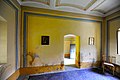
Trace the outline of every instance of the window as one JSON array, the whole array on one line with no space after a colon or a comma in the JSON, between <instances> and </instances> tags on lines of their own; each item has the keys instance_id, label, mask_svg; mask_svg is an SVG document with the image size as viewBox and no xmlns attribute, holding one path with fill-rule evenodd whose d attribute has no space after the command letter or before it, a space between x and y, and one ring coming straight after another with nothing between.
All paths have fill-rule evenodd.
<instances>
[{"instance_id":1,"label":"window","mask_svg":"<svg viewBox=\"0 0 120 80\"><path fill-rule=\"evenodd\" d=\"M117 52L119 56L120 54L120 27L117 32Z\"/></svg>"}]
</instances>

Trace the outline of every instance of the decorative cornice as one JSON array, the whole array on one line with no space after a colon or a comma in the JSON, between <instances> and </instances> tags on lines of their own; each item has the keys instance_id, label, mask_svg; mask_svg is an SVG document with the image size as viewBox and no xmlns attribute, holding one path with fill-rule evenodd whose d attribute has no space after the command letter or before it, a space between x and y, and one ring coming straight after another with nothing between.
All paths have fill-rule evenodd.
<instances>
[{"instance_id":1,"label":"decorative cornice","mask_svg":"<svg viewBox=\"0 0 120 80\"><path fill-rule=\"evenodd\" d=\"M97 0L92 0L87 6L83 7L79 5L71 4L67 3L69 4L65 3L60 3L61 0L56 0L56 7L61 6L68 6L77 8L85 11L94 4Z\"/></svg>"},{"instance_id":2,"label":"decorative cornice","mask_svg":"<svg viewBox=\"0 0 120 80\"><path fill-rule=\"evenodd\" d=\"M23 2L28 1L32 1L42 3L46 5L50 5L50 0L44 0L46 1L42 0L44 1L40 0L20 0Z\"/></svg>"}]
</instances>

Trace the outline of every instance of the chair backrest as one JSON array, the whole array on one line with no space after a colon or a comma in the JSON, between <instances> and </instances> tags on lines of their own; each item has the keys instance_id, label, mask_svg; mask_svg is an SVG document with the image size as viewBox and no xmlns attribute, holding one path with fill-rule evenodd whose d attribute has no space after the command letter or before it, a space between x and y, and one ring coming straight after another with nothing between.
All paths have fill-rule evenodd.
<instances>
[{"instance_id":1,"label":"chair backrest","mask_svg":"<svg viewBox=\"0 0 120 80\"><path fill-rule=\"evenodd\" d=\"M116 63L116 57L114 56L109 56L109 62L114 63Z\"/></svg>"},{"instance_id":2,"label":"chair backrest","mask_svg":"<svg viewBox=\"0 0 120 80\"><path fill-rule=\"evenodd\" d=\"M102 57L102 61L105 62L106 61L106 57L103 53Z\"/></svg>"},{"instance_id":3,"label":"chair backrest","mask_svg":"<svg viewBox=\"0 0 120 80\"><path fill-rule=\"evenodd\" d=\"M116 57L112 56L108 56L108 61L107 58L103 53L102 58L103 63L104 62L115 63L116 61Z\"/></svg>"}]
</instances>

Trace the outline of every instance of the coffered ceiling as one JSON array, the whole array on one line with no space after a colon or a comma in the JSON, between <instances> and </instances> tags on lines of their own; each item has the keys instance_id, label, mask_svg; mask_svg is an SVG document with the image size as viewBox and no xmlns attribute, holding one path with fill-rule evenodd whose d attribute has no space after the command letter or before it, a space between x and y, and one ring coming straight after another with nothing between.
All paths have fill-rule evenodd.
<instances>
[{"instance_id":1,"label":"coffered ceiling","mask_svg":"<svg viewBox=\"0 0 120 80\"><path fill-rule=\"evenodd\" d=\"M86 14L90 15L101 16L103 17L111 14L120 10L120 0L17 0L21 5L26 6L41 8L45 8L55 10L63 11L68 12L79 13Z\"/></svg>"}]
</instances>

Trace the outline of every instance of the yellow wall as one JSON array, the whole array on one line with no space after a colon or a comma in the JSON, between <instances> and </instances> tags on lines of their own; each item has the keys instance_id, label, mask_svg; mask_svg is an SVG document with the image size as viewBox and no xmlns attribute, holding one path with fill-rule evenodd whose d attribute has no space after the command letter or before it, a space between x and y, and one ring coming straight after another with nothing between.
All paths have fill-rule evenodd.
<instances>
[{"instance_id":1,"label":"yellow wall","mask_svg":"<svg viewBox=\"0 0 120 80\"><path fill-rule=\"evenodd\" d=\"M8 3L5 2L5 0L0 0L0 16L4 18L7 22L7 63L6 64L2 66L3 71L0 71L1 75L0 76L0 80L5 80L11 75L15 72L16 68L15 70L16 56L15 58L16 52L16 38L15 40L16 32L16 22L15 17L16 19L15 12L16 12L14 8ZM19 6L15 6L19 9L21 7ZM18 24L19 26L19 22L20 22L19 20ZM19 65L19 63L17 64ZM19 66L17 67L19 68ZM19 49L18 50L19 52Z\"/></svg>"},{"instance_id":2,"label":"yellow wall","mask_svg":"<svg viewBox=\"0 0 120 80\"><path fill-rule=\"evenodd\" d=\"M37 56L39 56L39 59L37 59L37 62L34 62L34 65L30 65L28 66L36 66L36 64L41 66L46 65L54 65L63 63L64 49L64 35L69 34L73 34L79 36L80 36L80 61L84 63L84 62L89 63L93 62L93 58L96 61L100 61L100 28L101 24L99 22L95 22L83 20L74 20L68 19L71 18L79 18L91 20L102 21L102 18L100 17L91 16L80 14L75 14L67 12L55 11L54 10L42 9L27 7L22 7L22 18L24 18L24 12L31 12L39 14L47 14L57 16L62 16L70 17L68 18L63 18L65 19L60 18L56 17L58 18L47 16L43 16L29 15L27 19L27 35L28 33L27 42L28 52L32 52L38 54ZM7 60L7 64L5 64L5 70L0 77L1 80L5 80L7 78L16 71L15 68L15 64L16 58L15 60L16 50L16 42L15 38L16 32L16 22L15 17L16 19L15 13L15 9L13 9L13 7L8 4L3 1L5 0L0 0L0 16L2 16L7 22L7 53L8 57ZM114 56L116 56L116 61L119 65L120 63L120 56L116 54L116 47L115 42L116 44L115 36L113 35L115 35L114 31L117 29L120 22L120 18L118 19L117 19L110 21L109 26L110 27L109 32L110 36L109 55ZM22 34L21 32L22 36L19 36L20 34L20 26L19 26L18 37L18 44L21 43L21 45L18 45L18 56L19 54L18 61L18 69L20 66L20 62L22 67L23 63L23 53L20 54L20 49L21 49L21 53L23 51L22 47L23 49L23 31ZM49 46L45 46L41 45L41 36L50 36L50 44ZM106 19L104 22L106 25L107 21L118 16L120 16L120 11L112 15L106 17ZM89 37L94 37L95 39L95 45L88 45L88 41ZM102 39L103 42L102 45L106 39L106 36L103 36L106 32L106 27L102 27L103 35ZM20 6L17 2L16 0L12 0L14 4L19 10L19 15L21 14L20 11ZM27 62L28 60L28 65L29 63L30 60L31 62L31 56L29 56ZM19 25L21 21L19 19L18 24ZM102 47L106 46L106 42ZM106 52L104 50L104 48L102 52ZM24 23L24 21L22 25L26 24ZM20 15L18 18L20 19ZM21 37L21 41L20 43L20 39ZM24 27L23 25L22 28ZM20 59L21 57L21 61Z\"/></svg>"},{"instance_id":3,"label":"yellow wall","mask_svg":"<svg viewBox=\"0 0 120 80\"><path fill-rule=\"evenodd\" d=\"M40 60L39 62L40 66L41 64L44 65L44 64L51 65L59 64L63 61L64 51L64 35L69 34L73 34L81 37L80 39L81 47L80 51L80 55L82 55L82 62L91 62L93 61L93 57L96 61L100 61L100 26L101 26L99 22L95 22L83 20L74 20L68 19L56 18L48 16L37 16L32 14L27 16L27 24L26 22L27 28L27 33L28 35L27 40L28 45L27 46L27 53L30 52L36 53L38 54L40 58L38 59ZM41 45L41 36L50 36L50 44L49 46L45 46ZM95 45L88 45L88 41L89 37L94 37L95 39ZM40 8L39 11L33 11L36 9L33 9L29 11L35 13L42 13L44 12L40 12ZM30 60L31 62L31 60L30 56L27 61L28 65ZM23 12L26 11L30 12L24 8L23 7ZM64 16L66 16L65 14ZM24 19L24 16L23 17Z\"/></svg>"},{"instance_id":4,"label":"yellow wall","mask_svg":"<svg viewBox=\"0 0 120 80\"><path fill-rule=\"evenodd\" d=\"M64 54L70 54L70 41L64 41Z\"/></svg>"}]
</instances>

